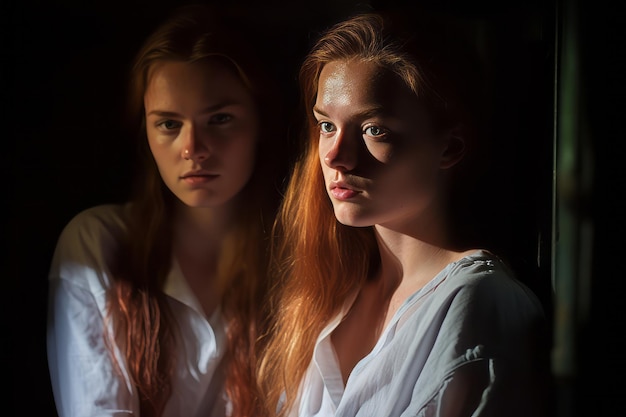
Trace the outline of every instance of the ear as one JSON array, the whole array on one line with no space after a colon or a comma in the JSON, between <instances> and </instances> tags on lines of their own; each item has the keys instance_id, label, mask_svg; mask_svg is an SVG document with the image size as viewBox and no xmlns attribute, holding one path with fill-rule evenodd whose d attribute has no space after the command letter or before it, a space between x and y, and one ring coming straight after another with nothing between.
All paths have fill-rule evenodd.
<instances>
[{"instance_id":1,"label":"ear","mask_svg":"<svg viewBox=\"0 0 626 417\"><path fill-rule=\"evenodd\" d=\"M449 169L461 161L465 154L466 150L466 145L461 128L454 128L449 131L444 139L445 143L445 146L441 155L440 166L441 169Z\"/></svg>"}]
</instances>

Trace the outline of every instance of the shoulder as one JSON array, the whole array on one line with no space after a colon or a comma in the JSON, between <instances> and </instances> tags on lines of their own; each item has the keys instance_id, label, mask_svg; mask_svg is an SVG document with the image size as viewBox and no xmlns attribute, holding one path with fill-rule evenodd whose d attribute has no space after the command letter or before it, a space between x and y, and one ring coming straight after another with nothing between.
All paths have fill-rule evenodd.
<instances>
[{"instance_id":1,"label":"shoulder","mask_svg":"<svg viewBox=\"0 0 626 417\"><path fill-rule=\"evenodd\" d=\"M551 346L549 327L543 306L531 289L521 282L510 267L495 255L486 251L481 251L462 260L450 274L451 281L457 281L458 289L450 306L451 315L447 318L446 328L451 331L456 346L461 346L469 351L475 347L481 348L471 352L481 352L479 356L494 358L495 362L492 372L496 373L499 387L518 385L523 392L523 380L529 382L524 378L532 378L533 383L538 387L545 382L545 376L549 375L549 357ZM526 386L529 395L534 388Z\"/></svg>"},{"instance_id":2,"label":"shoulder","mask_svg":"<svg viewBox=\"0 0 626 417\"><path fill-rule=\"evenodd\" d=\"M545 319L543 307L537 296L522 282L517 278L512 270L500 259L495 255L487 251L478 251L451 265L443 284L449 297L450 307L449 313L456 314L461 317L463 321L476 324L483 323L482 327L491 325L498 327L514 326L517 324L541 321Z\"/></svg>"},{"instance_id":3,"label":"shoulder","mask_svg":"<svg viewBox=\"0 0 626 417\"><path fill-rule=\"evenodd\" d=\"M504 297L512 296L528 300L529 303L539 305L538 300L533 292L517 278L514 271L498 257L490 252L484 250L480 250L463 258L452 265L447 278L448 284L462 291L468 292L476 296L488 296L498 300Z\"/></svg>"},{"instance_id":4,"label":"shoulder","mask_svg":"<svg viewBox=\"0 0 626 417\"><path fill-rule=\"evenodd\" d=\"M126 230L126 205L121 205L110 204L91 207L84 210L75 215L66 225L62 231L58 242L89 244L105 236L111 236L118 235Z\"/></svg>"},{"instance_id":5,"label":"shoulder","mask_svg":"<svg viewBox=\"0 0 626 417\"><path fill-rule=\"evenodd\" d=\"M438 338L444 342L443 351L453 346L451 357L462 356L463 352L482 345L484 355L509 357L517 355L527 355L530 351L535 358L543 354L547 333L547 322L543 306L533 292L517 278L509 267L495 255L485 251L479 251L450 265L443 280L433 293L433 316L438 317L434 322L438 327Z\"/></svg>"},{"instance_id":6,"label":"shoulder","mask_svg":"<svg viewBox=\"0 0 626 417\"><path fill-rule=\"evenodd\" d=\"M71 230L75 231L89 229L121 225L125 223L127 209L128 205L114 204L104 204L87 208L79 212L72 218L70 220L65 227L64 232Z\"/></svg>"},{"instance_id":7,"label":"shoulder","mask_svg":"<svg viewBox=\"0 0 626 417\"><path fill-rule=\"evenodd\" d=\"M127 206L110 204L95 206L84 210L75 215L64 227L58 239L53 256L50 274L50 279L61 278L75 280L79 277L87 276L84 271L108 271L114 261L122 240L127 230Z\"/></svg>"}]
</instances>

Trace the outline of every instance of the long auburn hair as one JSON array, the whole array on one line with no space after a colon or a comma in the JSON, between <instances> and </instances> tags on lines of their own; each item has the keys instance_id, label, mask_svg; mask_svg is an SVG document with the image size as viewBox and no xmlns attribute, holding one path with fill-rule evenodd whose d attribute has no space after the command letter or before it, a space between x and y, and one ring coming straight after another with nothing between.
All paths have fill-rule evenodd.
<instances>
[{"instance_id":1,"label":"long auburn hair","mask_svg":"<svg viewBox=\"0 0 626 417\"><path fill-rule=\"evenodd\" d=\"M109 295L109 320L112 324L131 378L137 389L142 416L161 416L172 390L171 380L176 368L175 357L177 330L166 296L161 290L171 266L172 228L170 221L177 199L165 185L149 150L145 128L143 100L151 69L155 64L167 60L190 62L206 59L222 59L233 68L254 97L261 121L273 120L282 114L281 99L275 88L276 83L263 72L264 64L258 60L253 47L229 26L233 21L229 21L224 11L204 6L193 5L183 7L149 36L137 54L131 69L129 111L132 123L139 128L137 132L140 162L137 166L135 187L129 212L128 232L116 264L113 287ZM226 376L226 393L232 403L232 416L256 416L258 396L256 391L255 362L258 347L257 338L267 324L262 313L266 291L269 232L273 222L279 194L282 158L279 140L286 136L275 123L261 123L255 169L249 182L242 191L235 229L223 245L218 274L224 289L221 308L227 323Z\"/></svg>"},{"instance_id":2,"label":"long auburn hair","mask_svg":"<svg viewBox=\"0 0 626 417\"><path fill-rule=\"evenodd\" d=\"M466 137L470 135L468 119L461 106L460 96L452 94L448 78L443 76L444 62L437 56L438 48L429 47L425 37L415 36L412 25L409 33L387 20L392 14L366 12L354 16L333 26L320 37L302 63L299 75L302 111L306 118L301 155L295 164L274 227L272 252L274 284L270 291L273 322L265 350L259 362L259 384L268 414L283 416L288 414L298 397L301 382L310 363L316 338L327 323L338 311L351 294L358 290L381 261L373 227L357 228L343 225L336 220L331 203L326 193L318 153L319 130L311 110L315 104L319 77L324 65L332 61L353 59L372 61L394 72L429 110L435 125L442 129L466 123Z\"/></svg>"}]
</instances>

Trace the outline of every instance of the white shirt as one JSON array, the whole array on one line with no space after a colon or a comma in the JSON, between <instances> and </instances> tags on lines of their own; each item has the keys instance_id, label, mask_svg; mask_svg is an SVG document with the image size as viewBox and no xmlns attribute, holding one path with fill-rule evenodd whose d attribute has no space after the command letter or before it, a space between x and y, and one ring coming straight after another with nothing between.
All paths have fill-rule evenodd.
<instances>
[{"instance_id":1,"label":"white shirt","mask_svg":"<svg viewBox=\"0 0 626 417\"><path fill-rule=\"evenodd\" d=\"M126 206L114 205L102 205L85 210L71 220L60 235L53 258L49 276L49 307L47 333L47 347L49 368L55 401L59 417L139 416L137 394L118 346L113 347L121 369L121 375L116 369L104 340L104 319L106 315L106 293L111 284L110 266L119 247L119 237L126 231L125 214ZM178 338L177 369L172 383L173 393L166 405L164 417L215 417L224 415L224 405L219 367L225 348L225 335L224 326L218 310L208 321L175 262L166 279L165 290L182 337Z\"/></svg>"},{"instance_id":2,"label":"white shirt","mask_svg":"<svg viewBox=\"0 0 626 417\"><path fill-rule=\"evenodd\" d=\"M301 386L299 401L289 415L301 417L359 416L366 417L443 417L444 395L448 394L446 402L455 397L450 387L458 371L471 364L488 382L483 391L481 403L468 416L535 416L533 407L537 406L532 389L537 387L534 372L537 368L533 335L535 324L544 322L543 309L536 297L523 285L512 277L504 265L493 255L485 251L479 251L447 266L425 286L409 297L398 310L370 353L357 363L344 386L337 358L330 337L349 309L354 299L349 300L342 312L331 321L318 337L312 361Z\"/></svg>"}]
</instances>

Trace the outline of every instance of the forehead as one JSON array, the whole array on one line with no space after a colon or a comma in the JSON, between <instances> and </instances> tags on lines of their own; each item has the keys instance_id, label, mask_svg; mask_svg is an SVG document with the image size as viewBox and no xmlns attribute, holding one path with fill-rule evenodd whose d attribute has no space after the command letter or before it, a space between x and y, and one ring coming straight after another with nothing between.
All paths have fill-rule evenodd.
<instances>
[{"instance_id":1,"label":"forehead","mask_svg":"<svg viewBox=\"0 0 626 417\"><path fill-rule=\"evenodd\" d=\"M154 64L148 74L146 89L144 93L145 103L156 104L165 101L185 102L215 100L248 101L251 94L234 67L220 58L211 58L193 62L169 61L161 61Z\"/></svg>"},{"instance_id":2,"label":"forehead","mask_svg":"<svg viewBox=\"0 0 626 417\"><path fill-rule=\"evenodd\" d=\"M319 79L316 107L323 108L337 106L353 106L366 103L383 108L391 109L400 104L405 105L411 103L416 104L416 98L411 91L394 72L373 61L357 60L350 60L346 61L331 61L322 68Z\"/></svg>"},{"instance_id":3,"label":"forehead","mask_svg":"<svg viewBox=\"0 0 626 417\"><path fill-rule=\"evenodd\" d=\"M232 65L228 64L224 58L217 57L210 57L195 61L161 60L153 62L148 71L147 78L147 82L149 83L162 78L179 79L182 81L189 78L203 79L217 76L230 75L238 78L235 70Z\"/></svg>"}]
</instances>

